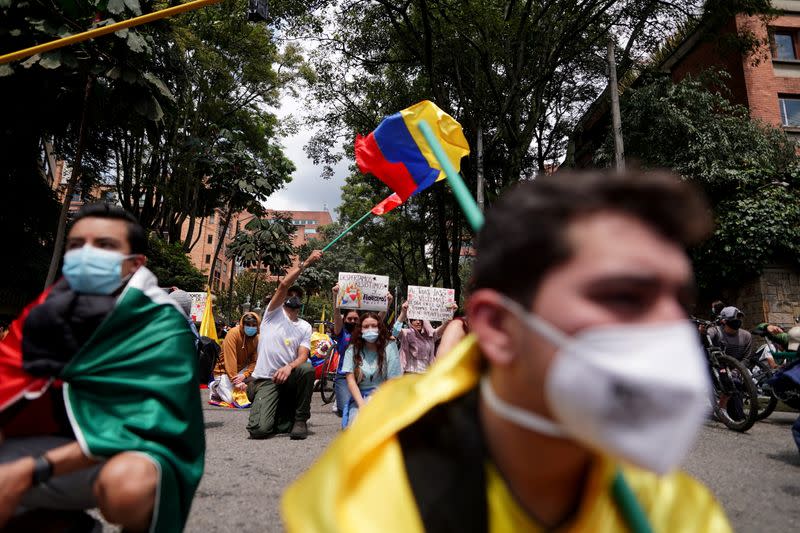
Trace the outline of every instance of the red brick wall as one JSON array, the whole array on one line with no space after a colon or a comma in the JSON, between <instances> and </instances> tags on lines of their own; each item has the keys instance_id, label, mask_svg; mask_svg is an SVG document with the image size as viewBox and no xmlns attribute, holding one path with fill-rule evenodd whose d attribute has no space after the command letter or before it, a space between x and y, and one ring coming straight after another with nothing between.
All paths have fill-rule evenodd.
<instances>
[{"instance_id":1,"label":"red brick wall","mask_svg":"<svg viewBox=\"0 0 800 533\"><path fill-rule=\"evenodd\" d=\"M743 61L744 76L747 89L751 117L759 119L776 126L781 126L781 120L778 99L778 94L789 94L800 95L800 78L780 77L775 75L774 68L769 50L764 49L765 57L755 66L748 58ZM767 26L758 18L741 15L736 17L739 30L748 29L761 39L766 39L768 32ZM770 21L770 26L777 28L800 28L800 16L796 15L778 17Z\"/></svg>"},{"instance_id":2,"label":"red brick wall","mask_svg":"<svg viewBox=\"0 0 800 533\"><path fill-rule=\"evenodd\" d=\"M749 103L744 72L740 52L733 50L726 50L719 40L711 38L702 38L684 58L673 67L671 73L673 81L677 82L689 75L695 75L711 67L717 67L728 72L731 77L726 85L731 95L731 100L736 103L747 106ZM737 30L736 20L732 19L720 30L720 34L735 34Z\"/></svg>"}]
</instances>

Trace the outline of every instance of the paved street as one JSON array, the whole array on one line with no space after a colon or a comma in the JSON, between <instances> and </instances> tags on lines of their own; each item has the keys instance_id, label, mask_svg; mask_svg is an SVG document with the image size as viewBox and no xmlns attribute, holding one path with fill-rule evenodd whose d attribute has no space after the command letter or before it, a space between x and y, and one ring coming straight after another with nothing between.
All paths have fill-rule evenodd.
<instances>
[{"instance_id":1,"label":"paved street","mask_svg":"<svg viewBox=\"0 0 800 533\"><path fill-rule=\"evenodd\" d=\"M187 531L246 533L260 531L280 531L279 502L283 489L309 466L339 431L339 420L315 393L312 405L311 435L306 441L292 441L284 435L264 441L247 440L245 428L248 411L237 411L204 406L207 442L206 472L195 499ZM716 422L707 422L687 464L687 470L711 487L725 507L737 532L794 532L800 530L800 520L795 509L800 495L800 459L790 435L790 426L796 417L795 413L776 412L767 421L756 424L746 435L733 432Z\"/></svg>"},{"instance_id":2,"label":"paved street","mask_svg":"<svg viewBox=\"0 0 800 533\"><path fill-rule=\"evenodd\" d=\"M800 495L800 456L791 436L791 425L797 417L797 412L775 412L766 420L758 423L746 433L737 433L729 430L720 423L708 421L686 464L687 470L710 487L724 506L736 531L758 533L800 532L800 517L797 512Z\"/></svg>"},{"instance_id":3,"label":"paved street","mask_svg":"<svg viewBox=\"0 0 800 533\"><path fill-rule=\"evenodd\" d=\"M193 532L229 532L244 533L282 530L279 514L280 497L286 486L310 466L340 430L340 419L330 410L330 406L322 404L319 393L315 392L313 397L309 439L293 442L286 434L265 440L249 440L245 428L250 410L233 410L204 405L207 446L205 475L198 489L186 530Z\"/></svg>"}]
</instances>

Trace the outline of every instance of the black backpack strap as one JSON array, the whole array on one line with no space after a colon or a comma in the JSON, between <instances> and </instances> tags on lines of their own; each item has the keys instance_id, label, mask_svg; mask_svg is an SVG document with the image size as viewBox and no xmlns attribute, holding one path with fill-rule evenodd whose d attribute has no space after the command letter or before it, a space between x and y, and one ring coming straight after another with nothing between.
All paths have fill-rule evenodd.
<instances>
[{"instance_id":1,"label":"black backpack strap","mask_svg":"<svg viewBox=\"0 0 800 533\"><path fill-rule=\"evenodd\" d=\"M487 454L478 416L478 392L476 388L465 395L431 410L415 423L401 431L398 436L402 450L406 472L425 530L429 532L488 532L488 515L486 497L486 466Z\"/></svg>"}]
</instances>

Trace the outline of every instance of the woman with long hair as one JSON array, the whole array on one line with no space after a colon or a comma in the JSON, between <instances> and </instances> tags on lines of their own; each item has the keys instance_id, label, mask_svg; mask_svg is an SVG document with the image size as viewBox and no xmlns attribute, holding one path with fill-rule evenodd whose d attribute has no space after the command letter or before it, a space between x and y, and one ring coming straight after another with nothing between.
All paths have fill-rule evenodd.
<instances>
[{"instance_id":1,"label":"woman with long hair","mask_svg":"<svg viewBox=\"0 0 800 533\"><path fill-rule=\"evenodd\" d=\"M345 428L352 423L359 410L366 404L366 400L378 386L387 380L402 375L402 371L396 343L390 340L390 334L384 323L376 313L369 312L362 315L354 330L342 364L342 372L346 374L347 383L351 398L343 414L342 427Z\"/></svg>"}]
</instances>

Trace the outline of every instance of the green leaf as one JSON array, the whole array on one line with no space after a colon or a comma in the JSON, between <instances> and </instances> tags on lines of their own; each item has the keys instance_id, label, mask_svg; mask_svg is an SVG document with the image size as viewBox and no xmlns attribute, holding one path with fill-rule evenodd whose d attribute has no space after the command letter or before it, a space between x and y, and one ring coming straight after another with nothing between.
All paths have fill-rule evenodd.
<instances>
[{"instance_id":1,"label":"green leaf","mask_svg":"<svg viewBox=\"0 0 800 533\"><path fill-rule=\"evenodd\" d=\"M12 4L12 0L0 0L0 7L7 8L7 7L11 7Z\"/></svg>"},{"instance_id":2,"label":"green leaf","mask_svg":"<svg viewBox=\"0 0 800 533\"><path fill-rule=\"evenodd\" d=\"M39 62L40 66L47 69L55 69L61 66L61 55L60 51L53 51L55 52L46 53Z\"/></svg>"},{"instance_id":3,"label":"green leaf","mask_svg":"<svg viewBox=\"0 0 800 533\"><path fill-rule=\"evenodd\" d=\"M25 61L21 64L25 69L29 68L37 63L38 63L41 58L40 54L36 54Z\"/></svg>"},{"instance_id":4,"label":"green leaf","mask_svg":"<svg viewBox=\"0 0 800 533\"><path fill-rule=\"evenodd\" d=\"M14 72L13 68L9 65L5 64L1 65L0 66L0 77L3 77L8 76L13 74Z\"/></svg>"},{"instance_id":5,"label":"green leaf","mask_svg":"<svg viewBox=\"0 0 800 533\"><path fill-rule=\"evenodd\" d=\"M117 15L121 14L125 11L125 7L126 3L125 0L109 0L106 7L107 11L113 14Z\"/></svg>"},{"instance_id":6,"label":"green leaf","mask_svg":"<svg viewBox=\"0 0 800 533\"><path fill-rule=\"evenodd\" d=\"M17 36L21 35L22 31L18 29L13 29L9 31L9 35L16 37ZM3 1L1 0L0 0L1 3Z\"/></svg>"},{"instance_id":7,"label":"green leaf","mask_svg":"<svg viewBox=\"0 0 800 533\"><path fill-rule=\"evenodd\" d=\"M128 33L127 42L127 47L134 52L142 52L147 48L147 44L143 37L142 37L137 33L132 31Z\"/></svg>"},{"instance_id":8,"label":"green leaf","mask_svg":"<svg viewBox=\"0 0 800 533\"><path fill-rule=\"evenodd\" d=\"M142 13L139 1L137 0L124 0L125 5L129 8L128 9L136 15L141 15Z\"/></svg>"},{"instance_id":9,"label":"green leaf","mask_svg":"<svg viewBox=\"0 0 800 533\"><path fill-rule=\"evenodd\" d=\"M163 81L162 81L156 76L152 72L147 72L142 75L147 81L158 89L161 93L163 95L175 103L176 100L173 94Z\"/></svg>"}]
</instances>

